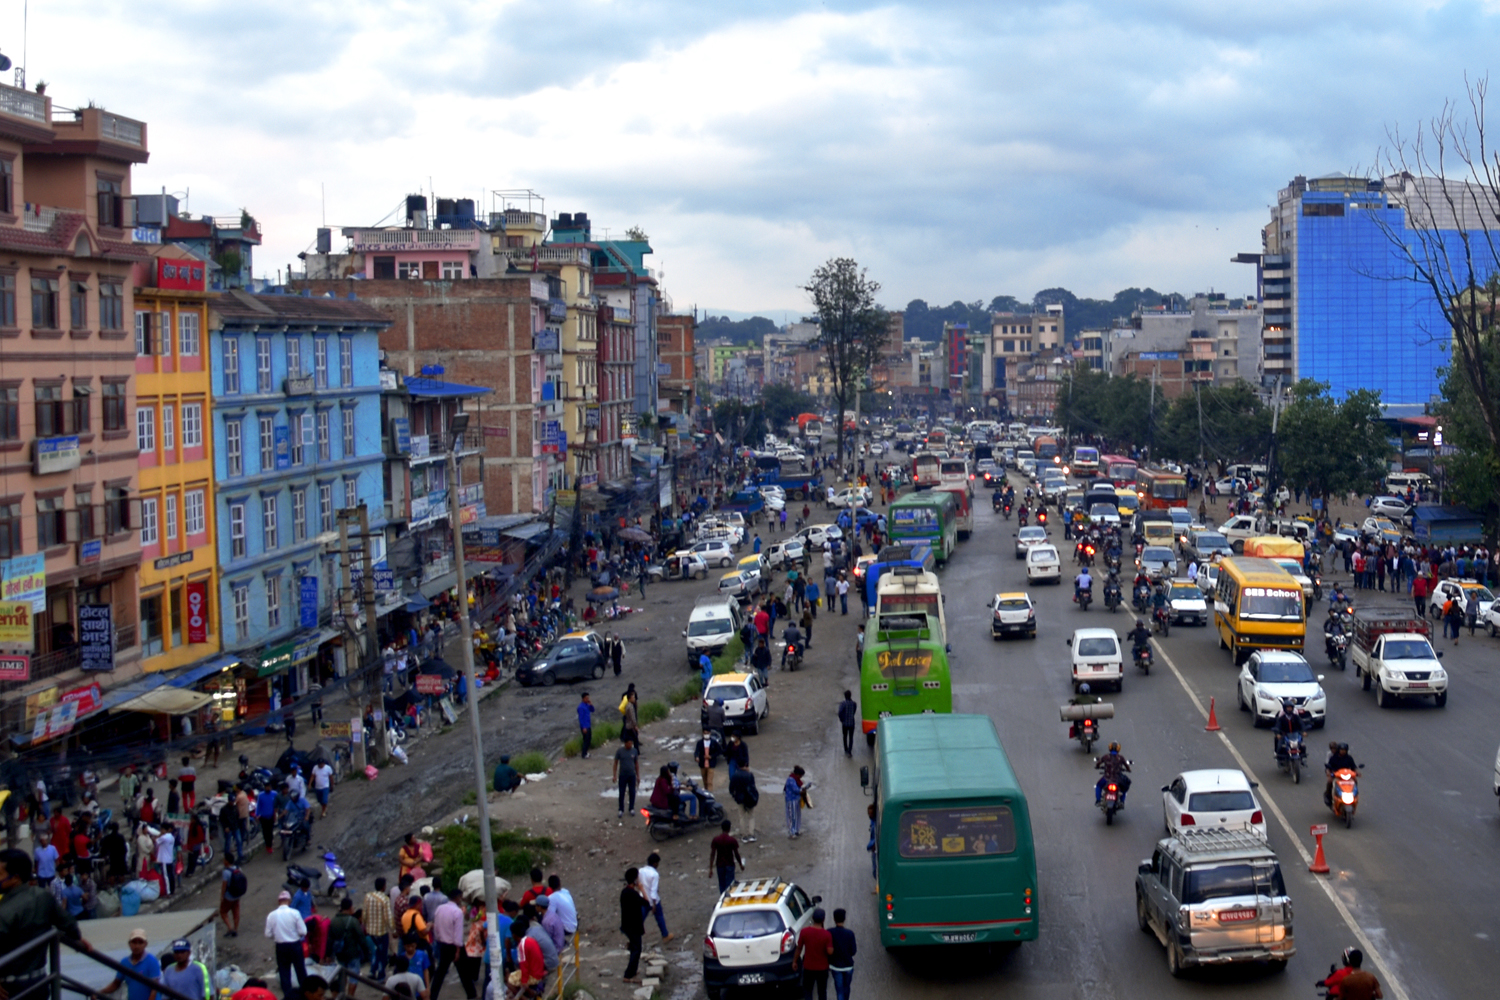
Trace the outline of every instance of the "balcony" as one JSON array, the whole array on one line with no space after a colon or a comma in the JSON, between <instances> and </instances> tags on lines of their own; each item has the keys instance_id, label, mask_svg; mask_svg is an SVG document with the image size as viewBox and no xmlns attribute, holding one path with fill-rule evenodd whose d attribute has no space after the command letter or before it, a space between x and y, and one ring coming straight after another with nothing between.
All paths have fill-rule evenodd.
<instances>
[{"instance_id":1,"label":"balcony","mask_svg":"<svg viewBox=\"0 0 1500 1000\"><path fill-rule=\"evenodd\" d=\"M520 247L511 247L499 249L495 255L509 258L510 262L518 266L534 260L539 264L574 265L588 266L590 262L589 249L582 247L540 245L532 248Z\"/></svg>"},{"instance_id":2,"label":"balcony","mask_svg":"<svg viewBox=\"0 0 1500 1000\"><path fill-rule=\"evenodd\" d=\"M42 95L11 86L0 84L0 111L13 116L26 119L44 126L51 124L46 98Z\"/></svg>"},{"instance_id":3,"label":"balcony","mask_svg":"<svg viewBox=\"0 0 1500 1000\"><path fill-rule=\"evenodd\" d=\"M0 690L11 690L33 682L57 676L78 668L81 659L78 647L74 646L31 656L31 675L29 681L0 682ZM136 644L137 626L133 624L115 628L115 652L117 658Z\"/></svg>"},{"instance_id":4,"label":"balcony","mask_svg":"<svg viewBox=\"0 0 1500 1000\"><path fill-rule=\"evenodd\" d=\"M489 236L481 230L363 229L347 228L342 233L351 240L351 249L356 252L385 252L445 250L471 252L480 250Z\"/></svg>"},{"instance_id":5,"label":"balcony","mask_svg":"<svg viewBox=\"0 0 1500 1000\"><path fill-rule=\"evenodd\" d=\"M131 157L138 162L144 162L147 145L147 127L145 123L94 107L87 107L73 110L73 120L54 120L51 124L58 140L107 142L140 151L138 155Z\"/></svg>"}]
</instances>

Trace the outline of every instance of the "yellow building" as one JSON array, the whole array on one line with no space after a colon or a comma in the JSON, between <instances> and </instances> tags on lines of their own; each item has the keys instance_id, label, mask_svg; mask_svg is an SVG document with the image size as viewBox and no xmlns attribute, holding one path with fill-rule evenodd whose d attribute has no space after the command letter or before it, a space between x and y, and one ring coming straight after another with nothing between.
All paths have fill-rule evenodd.
<instances>
[{"instance_id":1,"label":"yellow building","mask_svg":"<svg viewBox=\"0 0 1500 1000\"><path fill-rule=\"evenodd\" d=\"M139 493L141 500L140 636L144 671L172 670L207 660L220 652L210 393L207 264L178 246L159 247L149 263L137 266L134 277L134 325L136 349L136 410L131 420L140 454Z\"/></svg>"}]
</instances>

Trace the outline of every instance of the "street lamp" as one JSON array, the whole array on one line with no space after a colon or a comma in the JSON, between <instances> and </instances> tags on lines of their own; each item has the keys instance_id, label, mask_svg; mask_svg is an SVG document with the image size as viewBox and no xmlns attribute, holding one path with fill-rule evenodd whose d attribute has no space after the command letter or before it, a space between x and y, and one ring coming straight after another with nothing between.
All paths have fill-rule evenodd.
<instances>
[{"instance_id":1,"label":"street lamp","mask_svg":"<svg viewBox=\"0 0 1500 1000\"><path fill-rule=\"evenodd\" d=\"M459 618L462 667L468 691L471 746L479 816L479 826L487 932L486 936L492 977L501 975L501 955L498 936L498 907L494 857L489 814L477 686L474 663L461 516L458 452L470 419L469 414L460 412L451 417L448 429L448 477L450 516L454 545L454 561L459 599Z\"/></svg>"}]
</instances>

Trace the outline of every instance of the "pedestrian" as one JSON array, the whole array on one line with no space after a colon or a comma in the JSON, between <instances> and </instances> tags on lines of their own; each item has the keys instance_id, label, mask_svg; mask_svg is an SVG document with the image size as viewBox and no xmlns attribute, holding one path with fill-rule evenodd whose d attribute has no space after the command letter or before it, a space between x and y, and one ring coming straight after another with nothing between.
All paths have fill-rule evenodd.
<instances>
[{"instance_id":1,"label":"pedestrian","mask_svg":"<svg viewBox=\"0 0 1500 1000\"><path fill-rule=\"evenodd\" d=\"M728 772L731 780L740 768L749 767L749 751L738 731L730 734L724 753L728 768Z\"/></svg>"},{"instance_id":2,"label":"pedestrian","mask_svg":"<svg viewBox=\"0 0 1500 1000\"><path fill-rule=\"evenodd\" d=\"M869 822L868 840L866 850L870 853L872 868L872 877L878 880L877 825L876 821L877 815L877 806L872 803L867 806L867 815ZM878 883L876 888L872 892L878 893Z\"/></svg>"},{"instance_id":3,"label":"pedestrian","mask_svg":"<svg viewBox=\"0 0 1500 1000\"><path fill-rule=\"evenodd\" d=\"M614 756L613 781L617 784L618 792L617 820L623 826L623 814L627 807L627 796L629 809L634 813L636 791L638 780L638 766L639 754L635 747L633 739L626 737Z\"/></svg>"},{"instance_id":4,"label":"pedestrian","mask_svg":"<svg viewBox=\"0 0 1500 1000\"><path fill-rule=\"evenodd\" d=\"M305 966L303 944L307 935L307 927L302 917L290 907L291 893L283 889L278 896L278 906L267 915L264 935L274 941L275 958L284 998L292 995L292 977L295 972L298 990L303 989L308 977Z\"/></svg>"},{"instance_id":5,"label":"pedestrian","mask_svg":"<svg viewBox=\"0 0 1500 1000\"><path fill-rule=\"evenodd\" d=\"M185 811L192 811L196 804L196 770L192 765L190 756L181 757L182 764L177 779L181 789L181 802Z\"/></svg>"},{"instance_id":6,"label":"pedestrian","mask_svg":"<svg viewBox=\"0 0 1500 1000\"><path fill-rule=\"evenodd\" d=\"M693 753L695 762L699 767L705 791L712 791L716 751L713 735L711 729L705 728L701 738L695 745Z\"/></svg>"},{"instance_id":7,"label":"pedestrian","mask_svg":"<svg viewBox=\"0 0 1500 1000\"><path fill-rule=\"evenodd\" d=\"M813 637L813 629L814 619L811 611L808 607L804 606L802 610L799 623L806 638L806 644L810 647Z\"/></svg>"},{"instance_id":8,"label":"pedestrian","mask_svg":"<svg viewBox=\"0 0 1500 1000\"><path fill-rule=\"evenodd\" d=\"M89 952L93 947L80 936L78 922L46 887L28 884L33 874L31 857L19 849L0 850L0 938L7 948L35 940L48 930L57 929L64 940L79 946L79 950ZM47 974L47 948L36 948L0 968L0 981L7 996L15 996L39 984Z\"/></svg>"},{"instance_id":9,"label":"pedestrian","mask_svg":"<svg viewBox=\"0 0 1500 1000\"><path fill-rule=\"evenodd\" d=\"M587 760L591 748L593 727L592 722L594 707L591 702L589 692L585 691L581 694L577 712L578 721L581 737L581 757Z\"/></svg>"},{"instance_id":10,"label":"pedestrian","mask_svg":"<svg viewBox=\"0 0 1500 1000\"><path fill-rule=\"evenodd\" d=\"M315 795L321 807L320 818L325 818L327 814L333 778L333 768L327 761L321 760L311 768L312 785Z\"/></svg>"},{"instance_id":11,"label":"pedestrian","mask_svg":"<svg viewBox=\"0 0 1500 1000\"><path fill-rule=\"evenodd\" d=\"M156 993L151 985L160 979L162 971L159 959L149 951L146 931L141 928L131 930L128 942L129 954L118 961L149 981L145 983L119 975L101 992L112 995L122 984L126 986L126 1000L152 1000Z\"/></svg>"},{"instance_id":12,"label":"pedestrian","mask_svg":"<svg viewBox=\"0 0 1500 1000\"><path fill-rule=\"evenodd\" d=\"M804 926L798 935L793 962L793 971L800 971L804 1000L811 1000L815 987L819 1000L827 1000L827 988L831 956L834 950L830 933L823 927L826 917L825 911L820 907L815 907L810 924Z\"/></svg>"},{"instance_id":13,"label":"pedestrian","mask_svg":"<svg viewBox=\"0 0 1500 1000\"><path fill-rule=\"evenodd\" d=\"M805 792L809 785L804 781L805 772L801 765L795 765L785 782L783 789L789 840L800 837L801 813Z\"/></svg>"},{"instance_id":14,"label":"pedestrian","mask_svg":"<svg viewBox=\"0 0 1500 1000\"><path fill-rule=\"evenodd\" d=\"M805 591L805 595L808 607L812 614L813 619L816 619L821 592L818 584L810 578L806 581Z\"/></svg>"},{"instance_id":15,"label":"pedestrian","mask_svg":"<svg viewBox=\"0 0 1500 1000\"><path fill-rule=\"evenodd\" d=\"M1426 618L1427 614L1428 592L1428 580L1425 574L1418 574L1414 579L1412 585L1412 593L1416 612L1419 617Z\"/></svg>"},{"instance_id":16,"label":"pedestrian","mask_svg":"<svg viewBox=\"0 0 1500 1000\"><path fill-rule=\"evenodd\" d=\"M1443 606L1444 635L1446 639L1451 629L1453 644L1458 643L1459 633L1462 623L1462 613L1458 606L1456 598L1449 597Z\"/></svg>"},{"instance_id":17,"label":"pedestrian","mask_svg":"<svg viewBox=\"0 0 1500 1000\"><path fill-rule=\"evenodd\" d=\"M163 884L162 892L163 896L170 896L175 888L176 839L171 826L166 826L155 842L153 856Z\"/></svg>"},{"instance_id":18,"label":"pedestrian","mask_svg":"<svg viewBox=\"0 0 1500 1000\"><path fill-rule=\"evenodd\" d=\"M365 895L360 909L363 930L370 944L371 962L371 978L385 979L389 961L390 935L394 925L394 919L390 897L387 892L387 879L378 876L374 881L374 889Z\"/></svg>"},{"instance_id":19,"label":"pedestrian","mask_svg":"<svg viewBox=\"0 0 1500 1000\"><path fill-rule=\"evenodd\" d=\"M435 908L432 921L433 939L436 957L430 989L431 1000L438 1000L441 988L449 970L454 964L465 941L464 928L464 913L460 904L452 898L446 898ZM433 885L436 892L436 878Z\"/></svg>"},{"instance_id":20,"label":"pedestrian","mask_svg":"<svg viewBox=\"0 0 1500 1000\"><path fill-rule=\"evenodd\" d=\"M293 745L296 723L295 712L289 708L283 715L283 722L285 735L289 745Z\"/></svg>"},{"instance_id":21,"label":"pedestrian","mask_svg":"<svg viewBox=\"0 0 1500 1000\"><path fill-rule=\"evenodd\" d=\"M743 764L732 764L729 785L730 797L740 808L741 827L745 835L744 839L747 843L756 842L754 812L760 797L747 758Z\"/></svg>"},{"instance_id":22,"label":"pedestrian","mask_svg":"<svg viewBox=\"0 0 1500 1000\"><path fill-rule=\"evenodd\" d=\"M866 638L866 626L862 621L857 627L856 641L855 645L856 667L858 668L862 667L864 650Z\"/></svg>"},{"instance_id":23,"label":"pedestrian","mask_svg":"<svg viewBox=\"0 0 1500 1000\"><path fill-rule=\"evenodd\" d=\"M557 914L566 935L570 938L576 933L578 922L576 903L570 891L563 887L560 876L552 873L547 880L548 896L552 910Z\"/></svg>"},{"instance_id":24,"label":"pedestrian","mask_svg":"<svg viewBox=\"0 0 1500 1000\"><path fill-rule=\"evenodd\" d=\"M500 761L495 768L492 777L492 787L497 792L512 792L522 784L524 779L510 763L510 755L501 755Z\"/></svg>"},{"instance_id":25,"label":"pedestrian","mask_svg":"<svg viewBox=\"0 0 1500 1000\"><path fill-rule=\"evenodd\" d=\"M529 935L530 923L524 919L517 919L510 926L510 936L513 943L515 968L507 975L506 982L515 989L508 996L516 998L541 995L546 977L545 959L542 947L535 937Z\"/></svg>"},{"instance_id":26,"label":"pedestrian","mask_svg":"<svg viewBox=\"0 0 1500 1000\"><path fill-rule=\"evenodd\" d=\"M706 694L707 689L712 680L714 674L712 661L706 652L700 654L698 661L703 692Z\"/></svg>"},{"instance_id":27,"label":"pedestrian","mask_svg":"<svg viewBox=\"0 0 1500 1000\"><path fill-rule=\"evenodd\" d=\"M849 1000L852 977L854 970L854 958L857 952L857 945L854 933L844 926L847 914L843 908L837 908L832 912L835 926L830 933L832 948L829 964L831 976L834 986L836 1000Z\"/></svg>"},{"instance_id":28,"label":"pedestrian","mask_svg":"<svg viewBox=\"0 0 1500 1000\"><path fill-rule=\"evenodd\" d=\"M1475 598L1471 597L1466 602L1464 610L1464 624L1467 628L1471 637L1474 636L1477 624L1477 620L1479 601Z\"/></svg>"},{"instance_id":29,"label":"pedestrian","mask_svg":"<svg viewBox=\"0 0 1500 1000\"><path fill-rule=\"evenodd\" d=\"M858 717L858 708L852 697L852 691L845 689L843 700L837 705L837 714L840 722L843 740L843 746L846 757L852 757L852 751L855 727Z\"/></svg>"},{"instance_id":30,"label":"pedestrian","mask_svg":"<svg viewBox=\"0 0 1500 1000\"><path fill-rule=\"evenodd\" d=\"M632 682L625 697L623 706L621 710L623 715L621 736L622 742L628 738L632 743L639 744L638 721L638 695Z\"/></svg>"},{"instance_id":31,"label":"pedestrian","mask_svg":"<svg viewBox=\"0 0 1500 1000\"><path fill-rule=\"evenodd\" d=\"M187 939L179 938L172 943L173 963L163 968L160 978L161 984L187 997L202 997L207 1000L211 997L210 978L206 968L201 962L193 960L191 943Z\"/></svg>"},{"instance_id":32,"label":"pedestrian","mask_svg":"<svg viewBox=\"0 0 1500 1000\"><path fill-rule=\"evenodd\" d=\"M721 896L733 882L737 863L740 870L744 870L744 863L739 851L739 841L730 834L731 821L725 818L720 825L721 833L713 838L710 845L710 874L717 874L719 891Z\"/></svg>"},{"instance_id":33,"label":"pedestrian","mask_svg":"<svg viewBox=\"0 0 1500 1000\"><path fill-rule=\"evenodd\" d=\"M620 930L627 940L629 959L623 977L623 982L639 985L640 981L637 976L645 928L645 914L651 910L649 904L640 890L638 868L630 867L624 873L624 884L620 896Z\"/></svg>"},{"instance_id":34,"label":"pedestrian","mask_svg":"<svg viewBox=\"0 0 1500 1000\"><path fill-rule=\"evenodd\" d=\"M292 893L291 905L306 922L316 911L316 906L310 889L311 885L309 878L303 877L298 879L296 883L298 887L296 891Z\"/></svg>"},{"instance_id":35,"label":"pedestrian","mask_svg":"<svg viewBox=\"0 0 1500 1000\"><path fill-rule=\"evenodd\" d=\"M612 647L610 653L614 675L617 677L621 675L622 668L623 646L623 640L616 634L612 634Z\"/></svg>"},{"instance_id":36,"label":"pedestrian","mask_svg":"<svg viewBox=\"0 0 1500 1000\"><path fill-rule=\"evenodd\" d=\"M248 891L248 880L237 861L226 853L224 860L224 868L221 878L221 895L219 907L219 914L226 927L227 936L236 938L240 919L241 901Z\"/></svg>"},{"instance_id":37,"label":"pedestrian","mask_svg":"<svg viewBox=\"0 0 1500 1000\"><path fill-rule=\"evenodd\" d=\"M706 727L722 745L725 726L725 712L723 699L715 698L704 707L703 711Z\"/></svg>"},{"instance_id":38,"label":"pedestrian","mask_svg":"<svg viewBox=\"0 0 1500 1000\"><path fill-rule=\"evenodd\" d=\"M641 891L646 901L650 906L662 936L661 943L663 946L675 936L668 929L660 896L660 879L659 866L661 861L659 853L653 852L648 857L645 865L640 868L638 874Z\"/></svg>"},{"instance_id":39,"label":"pedestrian","mask_svg":"<svg viewBox=\"0 0 1500 1000\"><path fill-rule=\"evenodd\" d=\"M328 931L329 951L338 965L356 976L360 973L362 962L371 958L371 945L355 912L352 898L346 896L340 901L338 914L333 918ZM352 976L347 976L347 995L353 996L357 982Z\"/></svg>"}]
</instances>

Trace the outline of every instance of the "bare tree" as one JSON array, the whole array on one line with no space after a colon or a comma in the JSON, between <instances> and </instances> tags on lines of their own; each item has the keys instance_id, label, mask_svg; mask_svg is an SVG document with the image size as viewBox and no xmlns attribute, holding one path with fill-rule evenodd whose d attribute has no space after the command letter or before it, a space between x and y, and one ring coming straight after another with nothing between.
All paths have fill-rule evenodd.
<instances>
[{"instance_id":1,"label":"bare tree","mask_svg":"<svg viewBox=\"0 0 1500 1000\"><path fill-rule=\"evenodd\" d=\"M814 343L824 351L829 370L832 394L837 410L837 459L841 469L844 452L844 416L863 384L866 376L879 358L889 336L889 316L874 300L881 287L852 258L833 258L815 270L808 285L802 287L812 298L820 331Z\"/></svg>"}]
</instances>

